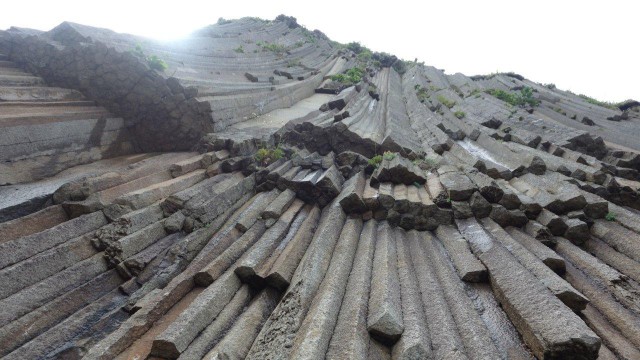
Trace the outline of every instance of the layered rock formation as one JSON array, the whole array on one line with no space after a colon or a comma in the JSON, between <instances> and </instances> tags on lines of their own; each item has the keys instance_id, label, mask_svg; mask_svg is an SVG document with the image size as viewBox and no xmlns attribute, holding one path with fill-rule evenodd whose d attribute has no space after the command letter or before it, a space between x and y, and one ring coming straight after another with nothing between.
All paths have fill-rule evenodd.
<instances>
[{"instance_id":1,"label":"layered rock formation","mask_svg":"<svg viewBox=\"0 0 640 360\"><path fill-rule=\"evenodd\" d=\"M384 359L388 358L433 359L640 359L640 204L639 103L627 102L616 109L512 74L467 77L333 42L318 31L307 30L290 17L280 16L274 22L248 18L211 25L178 42L164 43L66 22L46 33L16 28L0 34L0 123L6 130L0 136L0 339L0 356L9 359L245 358L252 359Z\"/></svg>"}]
</instances>

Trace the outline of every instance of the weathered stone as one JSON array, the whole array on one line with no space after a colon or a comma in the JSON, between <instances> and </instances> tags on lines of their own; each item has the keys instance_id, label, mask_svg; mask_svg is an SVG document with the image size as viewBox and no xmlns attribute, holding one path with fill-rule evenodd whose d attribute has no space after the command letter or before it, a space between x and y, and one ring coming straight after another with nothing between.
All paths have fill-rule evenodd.
<instances>
[{"instance_id":1,"label":"weathered stone","mask_svg":"<svg viewBox=\"0 0 640 360\"><path fill-rule=\"evenodd\" d=\"M564 220L558 216L544 208L541 212L537 218L537 221L542 225L548 228L552 235L558 236L563 235L566 231L568 227Z\"/></svg>"},{"instance_id":2,"label":"weathered stone","mask_svg":"<svg viewBox=\"0 0 640 360\"><path fill-rule=\"evenodd\" d=\"M369 292L371 283L372 264L375 250L375 243L377 226L373 220L365 223L360 235L352 270L350 274L335 329L326 355L327 359L358 358L366 359L370 336L367 330L367 302L361 300L366 298Z\"/></svg>"},{"instance_id":3,"label":"weathered stone","mask_svg":"<svg viewBox=\"0 0 640 360\"><path fill-rule=\"evenodd\" d=\"M104 225L108 222L101 211L90 214L84 215L75 219L68 221L47 230L0 244L0 269L19 262L63 243L71 239L93 231Z\"/></svg>"},{"instance_id":4,"label":"weathered stone","mask_svg":"<svg viewBox=\"0 0 640 360\"><path fill-rule=\"evenodd\" d=\"M279 218L284 211L288 208L295 199L295 192L289 189L287 189L279 194L264 210L260 216L264 219L275 219Z\"/></svg>"},{"instance_id":5,"label":"weathered stone","mask_svg":"<svg viewBox=\"0 0 640 360\"><path fill-rule=\"evenodd\" d=\"M364 172L360 172L347 181L344 185L344 189L349 194L340 200L340 204L345 212L349 214L352 213L361 213L365 212L367 208L363 200L363 194L366 180L364 176Z\"/></svg>"},{"instance_id":6,"label":"weathered stone","mask_svg":"<svg viewBox=\"0 0 640 360\"><path fill-rule=\"evenodd\" d=\"M384 182L390 182L396 184L401 184L410 185L415 183L422 184L426 183L426 178L423 171L415 165L409 160L397 154L391 160L384 159L382 162L374 172L371 177L372 185Z\"/></svg>"},{"instance_id":7,"label":"weathered stone","mask_svg":"<svg viewBox=\"0 0 640 360\"><path fill-rule=\"evenodd\" d=\"M457 172L450 172L439 175L439 179L442 185L445 189L450 200L453 201L467 201L477 189L476 185L464 174Z\"/></svg>"},{"instance_id":8,"label":"weathered stone","mask_svg":"<svg viewBox=\"0 0 640 360\"><path fill-rule=\"evenodd\" d=\"M178 358L198 334L201 331L216 317L229 302L241 286L240 280L230 271L215 281L216 286L211 286L201 293L188 308L183 311L177 319L165 330L155 338L150 352L151 355L174 358Z\"/></svg>"},{"instance_id":9,"label":"weathered stone","mask_svg":"<svg viewBox=\"0 0 640 360\"><path fill-rule=\"evenodd\" d=\"M544 175L547 169L547 167L545 163L540 157L536 156L534 156L528 168L529 172L535 175Z\"/></svg>"},{"instance_id":10,"label":"weathered stone","mask_svg":"<svg viewBox=\"0 0 640 360\"><path fill-rule=\"evenodd\" d=\"M397 257L395 241L392 238L392 231L387 223L382 222L378 227L378 237L373 265L371 293L369 299L369 311L367 323L367 328L370 334L383 342L393 344L399 339L404 329L402 314L397 267Z\"/></svg>"},{"instance_id":11,"label":"weathered stone","mask_svg":"<svg viewBox=\"0 0 640 360\"><path fill-rule=\"evenodd\" d=\"M311 241L320 216L320 210L316 205L304 220L300 227L291 241L286 246L279 255L268 271L262 271L262 275L268 285L283 291L288 287L294 272L300 261L304 255Z\"/></svg>"},{"instance_id":12,"label":"weathered stone","mask_svg":"<svg viewBox=\"0 0 640 360\"><path fill-rule=\"evenodd\" d=\"M312 305L304 320L296 337L296 341L291 352L291 358L312 360L324 357L327 351L338 317L343 298L359 240L362 227L362 222L358 219L348 219L343 228L335 250L336 254L333 258Z\"/></svg>"},{"instance_id":13,"label":"weathered stone","mask_svg":"<svg viewBox=\"0 0 640 360\"><path fill-rule=\"evenodd\" d=\"M522 336L524 341L538 358L555 358L572 357L588 359L596 359L602 341L584 323L581 319L567 308L542 285L534 276L514 259L507 265L503 259L513 257L506 250L500 247L493 247L479 257L489 269L491 283L498 299L502 304L504 309ZM563 327L555 326L559 321L563 323Z\"/></svg>"},{"instance_id":14,"label":"weathered stone","mask_svg":"<svg viewBox=\"0 0 640 360\"><path fill-rule=\"evenodd\" d=\"M291 225L298 214L301 210L304 204L301 200L295 200L289 208L278 220L273 226L269 228L255 244L238 260L234 271L239 278L244 282L250 284L252 287L261 288L265 286L265 280L261 273L263 274L267 271L260 271L262 267L266 265L270 256L275 253L274 262L279 254L278 246L285 237L290 226L295 235L295 230L299 227L307 213L306 209L303 215L296 220L297 224Z\"/></svg>"},{"instance_id":15,"label":"weathered stone","mask_svg":"<svg viewBox=\"0 0 640 360\"><path fill-rule=\"evenodd\" d=\"M412 263L409 249L409 245L404 231L396 230L395 232L398 260L398 270L400 283L402 303L402 311L404 330L400 340L393 346L392 353L394 358L402 358L407 359L416 358L418 359L429 358L433 356L430 344L429 331L424 311L422 306L420 292L415 274L415 270Z\"/></svg>"},{"instance_id":16,"label":"weathered stone","mask_svg":"<svg viewBox=\"0 0 640 360\"><path fill-rule=\"evenodd\" d=\"M493 236L499 242L526 268L544 285L559 299L566 305L575 311L583 310L588 302L587 298L568 284L565 280L560 277L555 273L525 247L513 238L503 229L494 222L489 219L483 219L482 223L486 230L490 232Z\"/></svg>"},{"instance_id":17,"label":"weathered stone","mask_svg":"<svg viewBox=\"0 0 640 360\"><path fill-rule=\"evenodd\" d=\"M281 295L277 290L268 288L264 290L251 301L246 310L239 317L236 322L227 333L223 339L207 354L202 358L207 360L220 359L241 359L246 357L255 338L258 334L262 326L278 303Z\"/></svg>"},{"instance_id":18,"label":"weathered stone","mask_svg":"<svg viewBox=\"0 0 640 360\"><path fill-rule=\"evenodd\" d=\"M529 220L520 210L508 210L500 205L494 204L490 214L490 218L503 227L511 226L520 227L526 225Z\"/></svg>"},{"instance_id":19,"label":"weathered stone","mask_svg":"<svg viewBox=\"0 0 640 360\"><path fill-rule=\"evenodd\" d=\"M535 221L529 221L524 228L525 232L536 239L542 243L547 244L552 244L550 239L552 235L550 231L546 227L539 223Z\"/></svg>"},{"instance_id":20,"label":"weathered stone","mask_svg":"<svg viewBox=\"0 0 640 360\"><path fill-rule=\"evenodd\" d=\"M452 208L454 216L454 218L459 219L463 219L475 216L468 202L464 201L452 201Z\"/></svg>"},{"instance_id":21,"label":"weathered stone","mask_svg":"<svg viewBox=\"0 0 640 360\"><path fill-rule=\"evenodd\" d=\"M588 240L590 236L589 228L586 223L578 219L570 219L566 218L568 219L563 219L568 228L567 229L564 234L564 237L568 239L572 242L576 244L581 244Z\"/></svg>"},{"instance_id":22,"label":"weathered stone","mask_svg":"<svg viewBox=\"0 0 640 360\"><path fill-rule=\"evenodd\" d=\"M546 265L555 272L562 275L566 269L564 259L544 244L527 234L516 228L509 227L505 229L509 234L513 238L535 255Z\"/></svg>"},{"instance_id":23,"label":"weathered stone","mask_svg":"<svg viewBox=\"0 0 640 360\"><path fill-rule=\"evenodd\" d=\"M463 281L474 282L479 282L486 281L487 277L487 273L486 269L475 256L471 253L466 240L453 226L445 225L437 227L436 234L443 244L452 260L458 274Z\"/></svg>"},{"instance_id":24,"label":"weathered stone","mask_svg":"<svg viewBox=\"0 0 640 360\"><path fill-rule=\"evenodd\" d=\"M496 182L492 179L486 175L482 173L467 173L466 175L476 184L481 195L488 201L492 203L498 203L503 198L504 192Z\"/></svg>"},{"instance_id":25,"label":"weathered stone","mask_svg":"<svg viewBox=\"0 0 640 360\"><path fill-rule=\"evenodd\" d=\"M476 218L482 218L487 217L491 213L492 207L490 203L478 192L474 192L469 201L470 208Z\"/></svg>"}]
</instances>

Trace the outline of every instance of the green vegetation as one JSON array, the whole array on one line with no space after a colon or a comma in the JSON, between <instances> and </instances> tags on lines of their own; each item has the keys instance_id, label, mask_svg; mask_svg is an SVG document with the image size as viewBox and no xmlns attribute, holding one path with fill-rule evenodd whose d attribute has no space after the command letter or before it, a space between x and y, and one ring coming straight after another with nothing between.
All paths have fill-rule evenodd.
<instances>
[{"instance_id":1,"label":"green vegetation","mask_svg":"<svg viewBox=\"0 0 640 360\"><path fill-rule=\"evenodd\" d=\"M295 58L297 59L292 59L287 62L287 68L299 66L301 66L301 62L299 58Z\"/></svg>"},{"instance_id":2,"label":"green vegetation","mask_svg":"<svg viewBox=\"0 0 640 360\"><path fill-rule=\"evenodd\" d=\"M141 45L138 43L134 49L130 51L133 55L145 60L149 67L154 70L161 72L164 72L168 67L167 63L156 55L147 56L144 51Z\"/></svg>"},{"instance_id":3,"label":"green vegetation","mask_svg":"<svg viewBox=\"0 0 640 360\"><path fill-rule=\"evenodd\" d=\"M463 98L465 97L464 94L460 88L455 85L451 85L451 89L457 93L461 98Z\"/></svg>"},{"instance_id":4,"label":"green vegetation","mask_svg":"<svg viewBox=\"0 0 640 360\"><path fill-rule=\"evenodd\" d=\"M233 50L237 53L244 53L244 50L242 45L239 46Z\"/></svg>"},{"instance_id":5,"label":"green vegetation","mask_svg":"<svg viewBox=\"0 0 640 360\"><path fill-rule=\"evenodd\" d=\"M608 212L605 216L605 220L610 221L615 221L616 219L616 214L612 212Z\"/></svg>"},{"instance_id":6,"label":"green vegetation","mask_svg":"<svg viewBox=\"0 0 640 360\"><path fill-rule=\"evenodd\" d=\"M437 100L448 108L451 109L454 105L455 107L456 102L447 98L442 95L438 95Z\"/></svg>"},{"instance_id":7,"label":"green vegetation","mask_svg":"<svg viewBox=\"0 0 640 360\"><path fill-rule=\"evenodd\" d=\"M366 49L363 50L363 51L359 53L357 57L359 61L366 62L370 61L372 58L372 53L370 50Z\"/></svg>"},{"instance_id":8,"label":"green vegetation","mask_svg":"<svg viewBox=\"0 0 640 360\"><path fill-rule=\"evenodd\" d=\"M518 106L523 107L527 105L534 107L538 105L541 102L533 97L533 89L529 87L525 87L520 90L520 93L515 94L499 89L490 89L485 92L513 106Z\"/></svg>"},{"instance_id":9,"label":"green vegetation","mask_svg":"<svg viewBox=\"0 0 640 360\"><path fill-rule=\"evenodd\" d=\"M422 86L418 85L415 85L416 93L418 99L421 103L425 103L429 97L428 92L427 94L427 89Z\"/></svg>"},{"instance_id":10,"label":"green vegetation","mask_svg":"<svg viewBox=\"0 0 640 360\"><path fill-rule=\"evenodd\" d=\"M278 145L275 149L262 148L258 149L254 157L257 162L263 166L266 166L284 157L285 153Z\"/></svg>"},{"instance_id":11,"label":"green vegetation","mask_svg":"<svg viewBox=\"0 0 640 360\"><path fill-rule=\"evenodd\" d=\"M466 113L462 111L456 111L455 113L454 111L454 116L458 118L459 119L461 119L465 117L466 115Z\"/></svg>"},{"instance_id":12,"label":"green vegetation","mask_svg":"<svg viewBox=\"0 0 640 360\"><path fill-rule=\"evenodd\" d=\"M167 63L156 55L151 55L151 56L147 58L147 63L151 69L153 69L160 72L164 72L168 67Z\"/></svg>"},{"instance_id":13,"label":"green vegetation","mask_svg":"<svg viewBox=\"0 0 640 360\"><path fill-rule=\"evenodd\" d=\"M257 41L256 45L261 47L263 52L268 51L275 52L273 53L279 54L283 54L288 50L286 46L280 44Z\"/></svg>"},{"instance_id":14,"label":"green vegetation","mask_svg":"<svg viewBox=\"0 0 640 360\"><path fill-rule=\"evenodd\" d=\"M577 96L591 104L607 108L614 110L618 110L619 103L610 102L602 101L595 99L583 94L580 94Z\"/></svg>"},{"instance_id":15,"label":"green vegetation","mask_svg":"<svg viewBox=\"0 0 640 360\"><path fill-rule=\"evenodd\" d=\"M379 166L383 159L382 155L377 155L368 160L368 164L376 168Z\"/></svg>"},{"instance_id":16,"label":"green vegetation","mask_svg":"<svg viewBox=\"0 0 640 360\"><path fill-rule=\"evenodd\" d=\"M467 97L475 96L476 97L481 96L479 95L483 92L479 89L473 89L473 91L471 91Z\"/></svg>"},{"instance_id":17,"label":"green vegetation","mask_svg":"<svg viewBox=\"0 0 640 360\"><path fill-rule=\"evenodd\" d=\"M388 161L393 160L396 156L397 154L394 152L389 151L385 151L383 154L383 159Z\"/></svg>"},{"instance_id":18,"label":"green vegetation","mask_svg":"<svg viewBox=\"0 0 640 360\"><path fill-rule=\"evenodd\" d=\"M432 158L426 157L428 158L418 158L414 160L413 159L413 164L419 167L423 170L428 170L437 168L437 160Z\"/></svg>"},{"instance_id":19,"label":"green vegetation","mask_svg":"<svg viewBox=\"0 0 640 360\"><path fill-rule=\"evenodd\" d=\"M398 60L394 62L392 66L393 68L398 74L403 75L407 70L408 69L414 65L414 63L412 62L408 62L401 59L398 59Z\"/></svg>"},{"instance_id":20,"label":"green vegetation","mask_svg":"<svg viewBox=\"0 0 640 360\"><path fill-rule=\"evenodd\" d=\"M365 73L364 70L358 67L355 67L348 70L343 74L339 74L331 76L331 80L334 81L349 85L353 85L359 83L362 79Z\"/></svg>"},{"instance_id":21,"label":"green vegetation","mask_svg":"<svg viewBox=\"0 0 640 360\"><path fill-rule=\"evenodd\" d=\"M370 50L367 48L363 46L358 42L351 42L346 44L346 48L352 51L357 54L359 54L364 51L368 51L370 54Z\"/></svg>"}]
</instances>

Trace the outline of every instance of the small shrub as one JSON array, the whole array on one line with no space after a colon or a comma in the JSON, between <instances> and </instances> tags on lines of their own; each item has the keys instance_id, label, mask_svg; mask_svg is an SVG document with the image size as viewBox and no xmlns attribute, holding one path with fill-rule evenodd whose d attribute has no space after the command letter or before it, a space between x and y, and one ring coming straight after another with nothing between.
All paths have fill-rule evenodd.
<instances>
[{"instance_id":1,"label":"small shrub","mask_svg":"<svg viewBox=\"0 0 640 360\"><path fill-rule=\"evenodd\" d=\"M476 88L477 89L475 89L468 94L467 97L475 96L477 97L476 95L480 96L481 90Z\"/></svg>"},{"instance_id":2,"label":"small shrub","mask_svg":"<svg viewBox=\"0 0 640 360\"><path fill-rule=\"evenodd\" d=\"M293 59L288 61L286 67L287 65L287 68L299 66L301 65L301 62L299 58L297 59Z\"/></svg>"},{"instance_id":3,"label":"small shrub","mask_svg":"<svg viewBox=\"0 0 640 360\"><path fill-rule=\"evenodd\" d=\"M244 53L244 50L242 45L239 46L233 50L237 53Z\"/></svg>"},{"instance_id":4,"label":"small shrub","mask_svg":"<svg viewBox=\"0 0 640 360\"><path fill-rule=\"evenodd\" d=\"M379 166L383 159L383 156L381 155L377 155L368 160L368 164L376 168Z\"/></svg>"},{"instance_id":5,"label":"small shrub","mask_svg":"<svg viewBox=\"0 0 640 360\"><path fill-rule=\"evenodd\" d=\"M432 158L426 158L425 157L424 162L430 168L435 168L437 165L437 160Z\"/></svg>"},{"instance_id":6,"label":"small shrub","mask_svg":"<svg viewBox=\"0 0 640 360\"><path fill-rule=\"evenodd\" d=\"M350 85L358 84L362 79L365 73L364 70L358 67L355 67L348 70L343 74L339 74L331 76L331 80L334 81Z\"/></svg>"},{"instance_id":7,"label":"small shrub","mask_svg":"<svg viewBox=\"0 0 640 360\"><path fill-rule=\"evenodd\" d=\"M161 72L164 72L168 67L167 63L156 55L151 55L151 56L147 58L147 62L150 68Z\"/></svg>"},{"instance_id":8,"label":"small shrub","mask_svg":"<svg viewBox=\"0 0 640 360\"><path fill-rule=\"evenodd\" d=\"M284 150L279 147L274 148L276 149L259 148L254 157L258 163L259 163L263 166L266 166L286 156Z\"/></svg>"},{"instance_id":9,"label":"small shrub","mask_svg":"<svg viewBox=\"0 0 640 360\"><path fill-rule=\"evenodd\" d=\"M515 94L499 89L490 89L486 91L486 92L495 97L513 106L522 106L528 105L534 107L538 105L541 102L533 97L533 89L529 87L525 87L521 89L520 94Z\"/></svg>"},{"instance_id":10,"label":"small shrub","mask_svg":"<svg viewBox=\"0 0 640 360\"><path fill-rule=\"evenodd\" d=\"M263 42L258 42L257 45L262 47L263 51L269 51L273 52L277 54L282 54L286 52L287 50L286 46L279 44Z\"/></svg>"},{"instance_id":11,"label":"small shrub","mask_svg":"<svg viewBox=\"0 0 640 360\"><path fill-rule=\"evenodd\" d=\"M223 25L228 24L232 22L231 20L227 20L221 17L217 20L217 24L219 25Z\"/></svg>"},{"instance_id":12,"label":"small shrub","mask_svg":"<svg viewBox=\"0 0 640 360\"><path fill-rule=\"evenodd\" d=\"M438 101L450 109L454 106L455 106L456 102L449 99L441 95L438 95L437 100L438 98Z\"/></svg>"},{"instance_id":13,"label":"small shrub","mask_svg":"<svg viewBox=\"0 0 640 360\"><path fill-rule=\"evenodd\" d=\"M419 158L414 160L413 164L417 166L423 170L430 170L436 168L437 168L437 160L428 157L423 159Z\"/></svg>"},{"instance_id":14,"label":"small shrub","mask_svg":"<svg viewBox=\"0 0 640 360\"><path fill-rule=\"evenodd\" d=\"M617 103L602 101L595 99L583 94L580 94L577 96L589 103L595 105L607 108L614 110L619 110L618 105L619 107L620 103Z\"/></svg>"},{"instance_id":15,"label":"small shrub","mask_svg":"<svg viewBox=\"0 0 640 360\"><path fill-rule=\"evenodd\" d=\"M372 53L368 49L364 49L363 51L359 53L357 57L358 59L359 60L363 62L368 62L372 57Z\"/></svg>"},{"instance_id":16,"label":"small shrub","mask_svg":"<svg viewBox=\"0 0 640 360\"><path fill-rule=\"evenodd\" d=\"M455 113L454 111L454 116L458 118L459 119L461 119L465 117L466 115L466 113L462 111L456 111Z\"/></svg>"},{"instance_id":17,"label":"small shrub","mask_svg":"<svg viewBox=\"0 0 640 360\"><path fill-rule=\"evenodd\" d=\"M392 160L396 157L396 153L389 151L385 151L383 155L383 159L388 161Z\"/></svg>"},{"instance_id":18,"label":"small shrub","mask_svg":"<svg viewBox=\"0 0 640 360\"><path fill-rule=\"evenodd\" d=\"M347 44L346 43L346 48L352 51L357 54L359 54L364 51L367 50L368 52L368 49L360 44L359 42L351 42Z\"/></svg>"},{"instance_id":19,"label":"small shrub","mask_svg":"<svg viewBox=\"0 0 640 360\"><path fill-rule=\"evenodd\" d=\"M616 214L612 212L608 212L605 216L605 220L610 221L615 221L616 219Z\"/></svg>"},{"instance_id":20,"label":"small shrub","mask_svg":"<svg viewBox=\"0 0 640 360\"><path fill-rule=\"evenodd\" d=\"M417 89L416 94L418 98L418 99L421 103L425 103L427 100L429 96L428 97L427 89L422 86L418 85L416 85L415 87L416 91Z\"/></svg>"}]
</instances>

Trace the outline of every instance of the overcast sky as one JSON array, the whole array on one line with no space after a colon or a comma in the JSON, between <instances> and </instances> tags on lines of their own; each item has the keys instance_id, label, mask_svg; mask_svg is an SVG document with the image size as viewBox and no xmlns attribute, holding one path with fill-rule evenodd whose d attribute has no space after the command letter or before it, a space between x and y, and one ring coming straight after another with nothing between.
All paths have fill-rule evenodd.
<instances>
[{"instance_id":1,"label":"overcast sky","mask_svg":"<svg viewBox=\"0 0 640 360\"><path fill-rule=\"evenodd\" d=\"M534 81L555 84L559 87L607 101L619 101L629 98L640 99L639 19L640 2L616 0L600 1L546 0L525 1L502 0L377 1L322 0L314 1L197 1L193 0L165 1L114 0L90 1L55 0L57 1L6 1L0 15L0 30L15 26L48 30L65 20L160 39L176 39L196 29L216 22L219 17L230 19L251 16L272 19L282 13L295 17L309 29L320 29L332 39L341 42L358 41L375 51L386 51L408 60L417 59L452 73L459 72L469 75L514 71Z\"/></svg>"}]
</instances>

